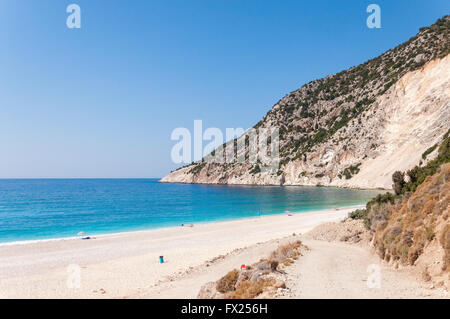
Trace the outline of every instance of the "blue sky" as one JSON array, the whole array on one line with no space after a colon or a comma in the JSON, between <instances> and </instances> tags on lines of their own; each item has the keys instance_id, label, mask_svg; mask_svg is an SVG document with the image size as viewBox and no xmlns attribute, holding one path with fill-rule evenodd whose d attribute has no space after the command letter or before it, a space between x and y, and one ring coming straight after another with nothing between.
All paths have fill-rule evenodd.
<instances>
[{"instance_id":1,"label":"blue sky","mask_svg":"<svg viewBox=\"0 0 450 319\"><path fill-rule=\"evenodd\" d=\"M175 142L170 140L171 131L177 127L193 128L193 120L202 119L204 127L253 127L282 96L310 81L364 62L405 41L417 33L419 28L431 24L450 11L450 2L445 0L409 1L308 1L214 0L204 1L46 0L0 0L0 178L125 177L161 177L177 166L171 162L170 151ZM78 4L82 11L82 28L77 30L66 28L66 6L72 3ZM366 8L371 2L381 6L382 29L368 29L366 25Z\"/></svg>"}]
</instances>

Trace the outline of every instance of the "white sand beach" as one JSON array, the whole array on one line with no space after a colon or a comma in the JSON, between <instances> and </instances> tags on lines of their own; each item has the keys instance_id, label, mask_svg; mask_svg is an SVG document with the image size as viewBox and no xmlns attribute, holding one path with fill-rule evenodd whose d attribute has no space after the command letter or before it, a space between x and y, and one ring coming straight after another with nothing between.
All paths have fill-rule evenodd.
<instances>
[{"instance_id":1,"label":"white sand beach","mask_svg":"<svg viewBox=\"0 0 450 319\"><path fill-rule=\"evenodd\" d=\"M192 227L178 227L101 236L90 240L72 239L8 245L0 246L0 298L195 298L200 288L204 283L218 279L231 269L258 261L276 248L285 237L306 232L323 222L343 220L353 208L346 208L338 211L332 210L293 214L289 217L287 214L204 224L197 224ZM196 275L190 277L190 281L177 287L177 280L195 270ZM165 263L159 264L159 255L164 255ZM77 271L79 269L80 287L77 289ZM213 259L221 261L211 263Z\"/></svg>"}]
</instances>

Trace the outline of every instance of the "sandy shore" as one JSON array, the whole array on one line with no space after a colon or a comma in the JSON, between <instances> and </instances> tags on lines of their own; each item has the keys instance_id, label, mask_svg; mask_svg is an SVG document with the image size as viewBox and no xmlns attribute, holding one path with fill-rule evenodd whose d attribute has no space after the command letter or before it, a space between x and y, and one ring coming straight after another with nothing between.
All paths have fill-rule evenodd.
<instances>
[{"instance_id":1,"label":"sandy shore","mask_svg":"<svg viewBox=\"0 0 450 319\"><path fill-rule=\"evenodd\" d=\"M154 298L163 297L192 298L196 296L199 287L206 282L218 279L232 268L238 268L241 264L252 263L265 256L277 246L282 238L306 232L323 222L342 220L355 208L350 209L333 210L294 214L290 217L286 214L256 218L196 225L192 227L179 227L102 236L87 241L76 239L38 242L26 244L0 246L0 298ZM195 270L196 275L186 289L176 289L173 284L179 277ZM224 262L210 264L211 259L228 254L227 258L220 257ZM158 289L169 283L174 289L170 290ZM159 264L159 255L164 255L165 263ZM242 249L253 245L252 249ZM80 285L78 289L78 276Z\"/></svg>"}]
</instances>

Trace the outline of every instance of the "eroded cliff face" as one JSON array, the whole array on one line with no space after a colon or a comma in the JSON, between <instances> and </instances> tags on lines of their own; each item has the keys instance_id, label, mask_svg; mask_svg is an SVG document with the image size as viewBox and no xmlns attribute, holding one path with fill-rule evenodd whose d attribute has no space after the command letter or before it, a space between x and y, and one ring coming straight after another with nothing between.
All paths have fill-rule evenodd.
<instances>
[{"instance_id":1,"label":"eroded cliff face","mask_svg":"<svg viewBox=\"0 0 450 319\"><path fill-rule=\"evenodd\" d=\"M409 170L422 160L422 154L441 139L450 126L450 63L448 34L450 18L444 17L434 25L423 29L418 35L402 45L364 64L317 81L311 82L280 100L266 116L254 127L280 128L280 163L278 171L270 173L260 172L257 164L245 163L220 164L200 162L180 169L163 178L162 182L226 184L284 185L315 185L360 188L391 188L393 172ZM427 159L434 158L432 152Z\"/></svg>"}]
</instances>

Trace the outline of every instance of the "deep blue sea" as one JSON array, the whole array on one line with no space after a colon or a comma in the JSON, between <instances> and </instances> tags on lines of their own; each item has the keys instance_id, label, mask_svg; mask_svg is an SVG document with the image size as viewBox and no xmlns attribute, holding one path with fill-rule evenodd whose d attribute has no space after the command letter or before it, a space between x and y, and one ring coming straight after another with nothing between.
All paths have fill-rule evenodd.
<instances>
[{"instance_id":1,"label":"deep blue sea","mask_svg":"<svg viewBox=\"0 0 450 319\"><path fill-rule=\"evenodd\" d=\"M30 180L0 180L0 243L28 240L35 240L76 236L82 230L88 235L103 234L156 228L259 216L259 211L263 215L280 214L287 210L294 212L301 212L364 204L379 191L355 190L319 187L220 186L176 184L162 184L156 179L34 179Z\"/></svg>"}]
</instances>

